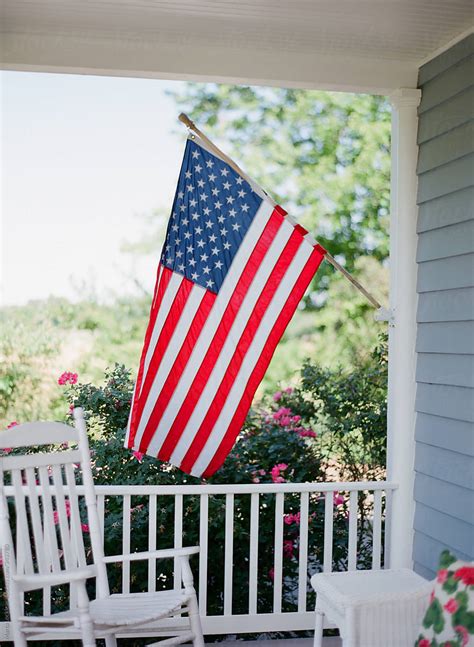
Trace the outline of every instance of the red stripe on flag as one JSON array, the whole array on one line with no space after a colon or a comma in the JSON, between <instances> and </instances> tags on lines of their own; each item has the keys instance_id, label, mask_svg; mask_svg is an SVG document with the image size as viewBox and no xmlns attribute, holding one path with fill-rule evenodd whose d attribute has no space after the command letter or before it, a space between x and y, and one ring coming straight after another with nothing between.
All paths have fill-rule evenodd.
<instances>
[{"instance_id":1,"label":"red stripe on flag","mask_svg":"<svg viewBox=\"0 0 474 647\"><path fill-rule=\"evenodd\" d=\"M324 257L320 250L315 248L308 260L271 331L257 363L247 383L246 388L226 433L217 450L202 476L204 478L209 478L223 464L239 433L252 402L253 395L264 375L280 339L306 289Z\"/></svg>"},{"instance_id":2,"label":"red stripe on flag","mask_svg":"<svg viewBox=\"0 0 474 647\"><path fill-rule=\"evenodd\" d=\"M150 341L162 300L172 276L172 271L159 264L157 274L157 279L152 304L150 310L150 318L145 335L144 344L140 360L135 389L135 395L130 414L130 433L128 445L130 449L133 445L133 438L135 434L137 415L138 400L141 388L143 377L145 359L148 351Z\"/></svg>"},{"instance_id":3,"label":"red stripe on flag","mask_svg":"<svg viewBox=\"0 0 474 647\"><path fill-rule=\"evenodd\" d=\"M295 227L296 230L301 233L302 236L304 236L309 233L308 232L306 229L299 224L296 224Z\"/></svg>"},{"instance_id":4,"label":"red stripe on flag","mask_svg":"<svg viewBox=\"0 0 474 647\"><path fill-rule=\"evenodd\" d=\"M184 341L165 381L150 416L141 439L139 449L142 453L146 451L179 380L197 341L214 303L217 297L215 293L206 291L199 307L195 314Z\"/></svg>"},{"instance_id":5,"label":"red stripe on flag","mask_svg":"<svg viewBox=\"0 0 474 647\"><path fill-rule=\"evenodd\" d=\"M274 210L258 240L235 288L205 356L186 396L158 454L158 458L168 461L200 397L225 342L229 332L255 275L263 260L270 245L283 222L281 215Z\"/></svg>"},{"instance_id":6,"label":"red stripe on flag","mask_svg":"<svg viewBox=\"0 0 474 647\"><path fill-rule=\"evenodd\" d=\"M177 291L158 337L152 357L147 370L141 391L138 397L138 401L136 409L136 415L138 421L140 419L151 388L162 359L173 333L177 325L190 294L195 283L184 277Z\"/></svg>"},{"instance_id":7,"label":"red stripe on flag","mask_svg":"<svg viewBox=\"0 0 474 647\"><path fill-rule=\"evenodd\" d=\"M198 457L208 438L220 414L254 337L260 325L262 319L278 287L303 240L300 234L294 231L291 235L277 261L256 303L251 314L215 396L209 407L208 411L180 465L180 469L186 472L190 472L194 463Z\"/></svg>"}]
</instances>

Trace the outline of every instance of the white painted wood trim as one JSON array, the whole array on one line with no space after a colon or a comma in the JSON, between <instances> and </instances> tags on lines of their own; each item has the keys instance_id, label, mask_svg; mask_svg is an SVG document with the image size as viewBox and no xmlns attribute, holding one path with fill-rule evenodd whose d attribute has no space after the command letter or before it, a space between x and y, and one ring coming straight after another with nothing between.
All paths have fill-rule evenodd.
<instances>
[{"instance_id":1,"label":"white painted wood trim","mask_svg":"<svg viewBox=\"0 0 474 647\"><path fill-rule=\"evenodd\" d=\"M446 51L455 45L463 40L470 35L474 33L474 25L472 25L466 29L456 36L432 52L417 63L417 67L421 67L438 56Z\"/></svg>"},{"instance_id":2,"label":"white painted wood trim","mask_svg":"<svg viewBox=\"0 0 474 647\"><path fill-rule=\"evenodd\" d=\"M388 94L401 86L416 87L418 65L414 62L339 55L333 53L312 55L306 52L286 51L277 47L269 51L229 44L225 47L211 42L205 45L191 40L177 44L158 40L134 39L51 33L8 33L3 34L0 68L6 70L47 72L149 78L202 82L213 82L381 94Z\"/></svg>"},{"instance_id":3,"label":"white painted wood trim","mask_svg":"<svg viewBox=\"0 0 474 647\"><path fill-rule=\"evenodd\" d=\"M393 495L387 515L388 520L389 568L412 567L414 503L415 404L416 384L415 378L416 360L415 350L417 294L416 289L417 269L416 262L417 178L416 171L418 148L416 144L418 119L417 108L421 98L421 91L403 88L391 95L392 109L392 162L390 248L390 307L394 316L394 321L389 327L388 403L387 478L396 479L399 485L397 492Z\"/></svg>"}]
</instances>

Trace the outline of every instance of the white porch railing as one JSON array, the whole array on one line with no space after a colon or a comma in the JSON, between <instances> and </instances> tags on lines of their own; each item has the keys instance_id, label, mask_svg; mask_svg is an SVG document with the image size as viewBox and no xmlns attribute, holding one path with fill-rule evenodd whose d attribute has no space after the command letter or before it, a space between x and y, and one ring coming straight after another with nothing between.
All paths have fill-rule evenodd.
<instances>
[{"instance_id":1,"label":"white porch railing","mask_svg":"<svg viewBox=\"0 0 474 647\"><path fill-rule=\"evenodd\" d=\"M384 482L333 483L152 486L136 485L96 486L100 519L103 528L111 507L121 509L120 520L114 523L114 532L121 537L123 554L145 549L153 550L170 546L158 545L160 512L164 503L168 504L171 496L174 500L173 542L175 547L199 543L201 549L198 563L193 564L205 634L236 634L254 632L304 630L313 628L313 608L309 605L308 576L321 569L332 571L335 540L334 494L343 495L347 503L344 507L347 513L344 540L342 565L349 570L357 569L360 550L370 557L364 568L381 569L384 548L383 533L384 512L396 484ZM299 523L294 527L297 534L297 574L289 583L285 573L285 504L289 501L293 515L299 511ZM157 560L148 559L146 582L134 579L129 560L121 564L121 587L123 592L142 590L155 591L157 584ZM137 497L142 507L148 507L148 546L135 546L133 530L133 501ZM234 521L236 512L241 515L244 508L248 514L248 520L237 519L247 528L243 561L236 563L234 556ZM234 568L244 574L249 587L245 594L245 609L240 595L240 608L236 610L233 598L236 594ZM221 501L223 535L219 538L209 535L210 521L215 525L216 518L209 518L216 501ZM359 498L362 494L370 497L370 512L364 523L364 532L360 532ZM259 565L263 557L263 539L271 555L273 574L259 572ZM266 592L272 585L270 608L260 608L259 589L262 585L262 577L266 577ZM309 545L313 523L319 523L324 537L322 546ZM272 516L272 536L262 537L261 521L264 516L268 525L268 515ZM199 541L183 538L183 523L192 528ZM8 640L9 630L7 622L0 622L0 637ZM210 605L208 583L209 578L213 580L212 601L218 600L218 612L215 604ZM324 513L324 518L312 511L317 504ZM212 560L219 551L223 552L223 560ZM48 612L49 594L44 600L44 611ZM174 582L178 583L180 574L174 569ZM336 528L339 538L338 554L341 554L340 531ZM188 500L194 500L194 506L188 507ZM316 551L322 558L315 560ZM151 627L147 635L154 635Z\"/></svg>"}]
</instances>

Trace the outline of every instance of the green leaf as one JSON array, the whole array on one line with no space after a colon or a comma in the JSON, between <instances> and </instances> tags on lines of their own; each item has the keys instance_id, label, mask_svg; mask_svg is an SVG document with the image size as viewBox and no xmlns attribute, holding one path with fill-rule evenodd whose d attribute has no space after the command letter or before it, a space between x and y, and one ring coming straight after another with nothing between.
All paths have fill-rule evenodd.
<instances>
[{"instance_id":1,"label":"green leaf","mask_svg":"<svg viewBox=\"0 0 474 647\"><path fill-rule=\"evenodd\" d=\"M450 551L446 549L441 553L440 557L439 568L442 569L448 569L450 565L457 561L457 559Z\"/></svg>"},{"instance_id":2,"label":"green leaf","mask_svg":"<svg viewBox=\"0 0 474 647\"><path fill-rule=\"evenodd\" d=\"M432 626L436 633L440 633L444 629L445 621L443 615L443 610L439 601L436 597L430 605L425 615L423 622L423 626L427 629Z\"/></svg>"}]
</instances>

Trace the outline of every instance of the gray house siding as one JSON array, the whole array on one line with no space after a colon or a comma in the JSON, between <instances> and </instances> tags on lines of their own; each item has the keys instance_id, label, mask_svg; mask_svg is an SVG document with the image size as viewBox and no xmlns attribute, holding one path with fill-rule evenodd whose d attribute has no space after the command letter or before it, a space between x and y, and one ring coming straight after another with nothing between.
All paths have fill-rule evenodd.
<instances>
[{"instance_id":1,"label":"gray house siding","mask_svg":"<svg viewBox=\"0 0 474 647\"><path fill-rule=\"evenodd\" d=\"M433 577L441 550L448 548L464 559L474 559L474 212L474 34L429 62L420 69L419 80L422 96L419 111L418 203L419 207L417 260L418 264L417 365L415 488L414 553L415 570L426 577Z\"/></svg>"}]
</instances>

